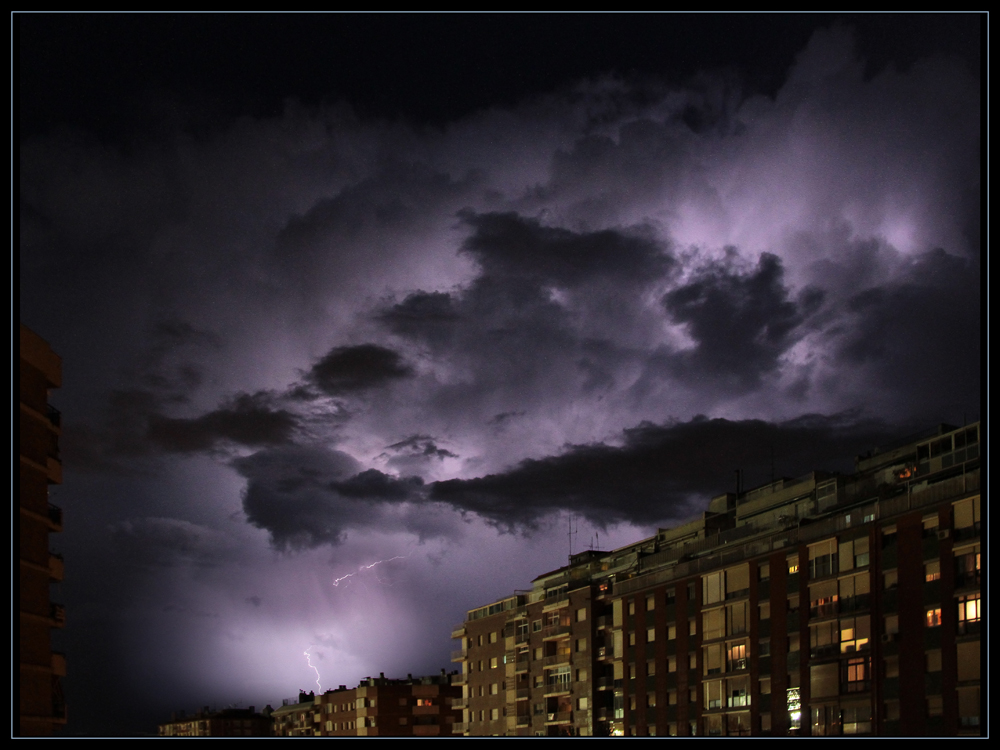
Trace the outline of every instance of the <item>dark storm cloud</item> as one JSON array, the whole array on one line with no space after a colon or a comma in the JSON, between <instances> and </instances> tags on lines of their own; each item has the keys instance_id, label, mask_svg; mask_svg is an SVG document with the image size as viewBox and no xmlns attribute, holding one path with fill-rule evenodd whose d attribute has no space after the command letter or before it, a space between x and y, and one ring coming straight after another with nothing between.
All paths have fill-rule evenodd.
<instances>
[{"instance_id":1,"label":"dark storm cloud","mask_svg":"<svg viewBox=\"0 0 1000 750\"><path fill-rule=\"evenodd\" d=\"M345 542L350 531L407 531L422 539L454 536L459 521L438 504L426 501L426 489L420 477L397 478L373 469L359 471L360 465L347 454L320 447L295 446L262 451L233 461L233 465L248 482L242 499L248 522L269 532L273 548L284 551L329 545L336 546Z\"/></svg>"},{"instance_id":2,"label":"dark storm cloud","mask_svg":"<svg viewBox=\"0 0 1000 750\"><path fill-rule=\"evenodd\" d=\"M149 421L149 439L159 448L168 452L189 453L210 450L222 441L251 447L289 443L297 424L297 417L283 409L274 410L267 402L268 398L262 394L240 394L229 403L213 411L196 418L173 418L157 414L151 415Z\"/></svg>"},{"instance_id":3,"label":"dark storm cloud","mask_svg":"<svg viewBox=\"0 0 1000 750\"><path fill-rule=\"evenodd\" d=\"M457 458L456 454L440 447L436 444L431 436L417 434L409 437L402 441L387 446L387 450L391 450L395 452L441 459L448 457Z\"/></svg>"},{"instance_id":4,"label":"dark storm cloud","mask_svg":"<svg viewBox=\"0 0 1000 750\"><path fill-rule=\"evenodd\" d=\"M601 279L602 283L626 281L635 282L663 275L670 268L671 260L652 240L627 235L615 230L578 233L563 229L542 226L538 220L512 213L477 214L464 210L459 216L475 231L463 244L463 250L476 258L486 276L520 276L563 286L576 286L595 278Z\"/></svg>"},{"instance_id":5,"label":"dark storm cloud","mask_svg":"<svg viewBox=\"0 0 1000 750\"><path fill-rule=\"evenodd\" d=\"M686 324L688 332L695 343L695 348L674 358L678 372L685 380L726 382L732 387L744 390L758 387L761 376L778 368L780 356L797 340L797 328L823 303L823 291L813 288L805 289L795 301L789 299L789 290L783 281L784 272L781 260L771 253L761 254L756 268L741 272L736 266L738 258L735 248L728 248L726 260L712 263L696 272L688 282L670 291L663 299L664 306L675 322Z\"/></svg>"},{"instance_id":6,"label":"dark storm cloud","mask_svg":"<svg viewBox=\"0 0 1000 750\"><path fill-rule=\"evenodd\" d=\"M329 488L344 497L354 499L372 499L384 502L402 501L413 498L416 491L423 487L423 480L418 477L408 477L401 480L374 469L370 469L343 481L331 482Z\"/></svg>"},{"instance_id":7,"label":"dark storm cloud","mask_svg":"<svg viewBox=\"0 0 1000 750\"><path fill-rule=\"evenodd\" d=\"M345 453L318 448L290 446L255 453L233 460L233 466L248 481L243 496L243 507L250 524L269 531L273 546L283 550L338 543L342 541L349 518L340 513L336 494L330 491L330 484L357 474L359 464Z\"/></svg>"},{"instance_id":8,"label":"dark storm cloud","mask_svg":"<svg viewBox=\"0 0 1000 750\"><path fill-rule=\"evenodd\" d=\"M110 527L111 540L118 558L132 564L171 567L184 564L193 564L199 566L214 566L231 557L234 543L218 531L183 520L171 518L150 517L121 522Z\"/></svg>"},{"instance_id":9,"label":"dark storm cloud","mask_svg":"<svg viewBox=\"0 0 1000 750\"><path fill-rule=\"evenodd\" d=\"M956 419L962 411L978 416L980 394L978 380L969 376L970 365L977 371L982 367L981 338L982 313L978 264L937 250L914 258L899 281L856 293L846 301L842 314L845 325L832 327L829 333L841 371L857 373L874 387L898 394L899 403L891 404L895 408L933 416L928 408L932 403L938 411L945 405L950 419Z\"/></svg>"},{"instance_id":10,"label":"dark storm cloud","mask_svg":"<svg viewBox=\"0 0 1000 750\"><path fill-rule=\"evenodd\" d=\"M767 480L766 469L773 457L778 475L794 476L814 469L843 468L846 460L893 433L879 424L856 423L848 417L807 416L780 424L756 420L735 421L697 417L688 422L669 425L644 424L625 431L622 447L598 443L571 447L561 455L524 461L507 472L474 479L437 482L431 486L430 499L450 504L461 511L473 512L503 528L529 527L547 513L566 509L600 525L624 521L646 524L678 519L690 513L692 498L702 508L710 497L731 490L728 480L736 469L747 470L749 482Z\"/></svg>"},{"instance_id":11,"label":"dark storm cloud","mask_svg":"<svg viewBox=\"0 0 1000 750\"><path fill-rule=\"evenodd\" d=\"M363 345L336 347L315 363L306 378L327 394L336 396L359 392L386 385L394 381L413 375L413 370L396 351L374 344L361 344Z\"/></svg>"},{"instance_id":12,"label":"dark storm cloud","mask_svg":"<svg viewBox=\"0 0 1000 750\"><path fill-rule=\"evenodd\" d=\"M450 294L442 292L417 292L407 296L403 301L378 314L375 318L385 324L388 329L401 336L427 338L438 344L448 337L452 328L451 324L460 319L456 306L456 301Z\"/></svg>"}]
</instances>

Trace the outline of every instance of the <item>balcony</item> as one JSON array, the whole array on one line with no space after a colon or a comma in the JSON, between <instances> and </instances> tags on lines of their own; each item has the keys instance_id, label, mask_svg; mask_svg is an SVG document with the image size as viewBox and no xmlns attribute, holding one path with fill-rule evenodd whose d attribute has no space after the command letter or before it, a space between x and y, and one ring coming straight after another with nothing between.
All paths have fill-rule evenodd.
<instances>
[{"instance_id":1,"label":"balcony","mask_svg":"<svg viewBox=\"0 0 1000 750\"><path fill-rule=\"evenodd\" d=\"M49 563L48 567L49 571L49 576L52 581L59 582L63 581L64 577L64 561L62 556L56 553L50 553L49 558Z\"/></svg>"},{"instance_id":2,"label":"balcony","mask_svg":"<svg viewBox=\"0 0 1000 750\"><path fill-rule=\"evenodd\" d=\"M466 660L468 655L468 650L464 648L457 650L453 650L451 653L451 662L462 662Z\"/></svg>"},{"instance_id":3,"label":"balcony","mask_svg":"<svg viewBox=\"0 0 1000 750\"><path fill-rule=\"evenodd\" d=\"M565 711L561 712L546 713L545 725L552 725L570 723L572 720L572 711Z\"/></svg>"},{"instance_id":4,"label":"balcony","mask_svg":"<svg viewBox=\"0 0 1000 750\"><path fill-rule=\"evenodd\" d=\"M53 674L60 677L65 677L67 673L67 666L66 657L63 652L53 651L51 654L51 666Z\"/></svg>"},{"instance_id":5,"label":"balcony","mask_svg":"<svg viewBox=\"0 0 1000 750\"><path fill-rule=\"evenodd\" d=\"M47 515L51 529L55 532L62 532L63 528L63 512L61 508L53 504L49 503L47 509Z\"/></svg>"}]
</instances>

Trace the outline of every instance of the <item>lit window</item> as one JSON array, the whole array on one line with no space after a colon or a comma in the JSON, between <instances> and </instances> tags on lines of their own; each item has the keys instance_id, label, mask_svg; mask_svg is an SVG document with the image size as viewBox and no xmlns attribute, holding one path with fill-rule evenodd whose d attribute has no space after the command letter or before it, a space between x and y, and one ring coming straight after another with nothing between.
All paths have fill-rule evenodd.
<instances>
[{"instance_id":1,"label":"lit window","mask_svg":"<svg viewBox=\"0 0 1000 750\"><path fill-rule=\"evenodd\" d=\"M980 621L980 593L960 596L958 602L958 630L959 634L963 634L977 632Z\"/></svg>"},{"instance_id":2,"label":"lit window","mask_svg":"<svg viewBox=\"0 0 1000 750\"><path fill-rule=\"evenodd\" d=\"M941 575L940 570L940 561L930 561L925 564L925 582L930 582L940 580Z\"/></svg>"},{"instance_id":3,"label":"lit window","mask_svg":"<svg viewBox=\"0 0 1000 750\"><path fill-rule=\"evenodd\" d=\"M925 625L928 627L939 627L941 624L941 610L939 606L934 608L927 608L925 615Z\"/></svg>"}]
</instances>

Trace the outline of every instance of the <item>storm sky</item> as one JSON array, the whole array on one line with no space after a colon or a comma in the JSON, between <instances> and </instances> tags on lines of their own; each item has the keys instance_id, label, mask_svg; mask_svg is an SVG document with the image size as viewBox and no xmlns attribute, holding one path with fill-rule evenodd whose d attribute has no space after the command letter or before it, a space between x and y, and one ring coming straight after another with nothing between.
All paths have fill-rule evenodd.
<instances>
[{"instance_id":1,"label":"storm sky","mask_svg":"<svg viewBox=\"0 0 1000 750\"><path fill-rule=\"evenodd\" d=\"M51 398L63 414L64 482L50 496L65 511L65 532L51 541L66 556L66 581L52 589L69 614L56 646L68 654L69 733L126 734L151 731L175 709L272 703L317 686L306 649L325 689L373 675L449 671L450 631L467 610L513 592L583 548L621 546L699 513L744 470L746 487L818 468L849 471L856 453L930 425L981 417L981 24L978 16L21 16L14 21L19 43L18 233L21 319L63 356L64 384Z\"/></svg>"}]
</instances>

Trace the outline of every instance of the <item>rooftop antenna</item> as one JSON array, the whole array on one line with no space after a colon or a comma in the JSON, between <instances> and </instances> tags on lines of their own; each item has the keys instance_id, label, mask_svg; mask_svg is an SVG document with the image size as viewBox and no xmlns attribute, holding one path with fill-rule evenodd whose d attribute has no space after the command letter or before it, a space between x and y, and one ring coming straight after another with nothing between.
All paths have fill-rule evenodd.
<instances>
[{"instance_id":1,"label":"rooftop antenna","mask_svg":"<svg viewBox=\"0 0 1000 750\"><path fill-rule=\"evenodd\" d=\"M572 514L568 514L568 530L569 552L571 558L573 554L572 550L573 548L573 537L578 532L573 529L573 518Z\"/></svg>"}]
</instances>

